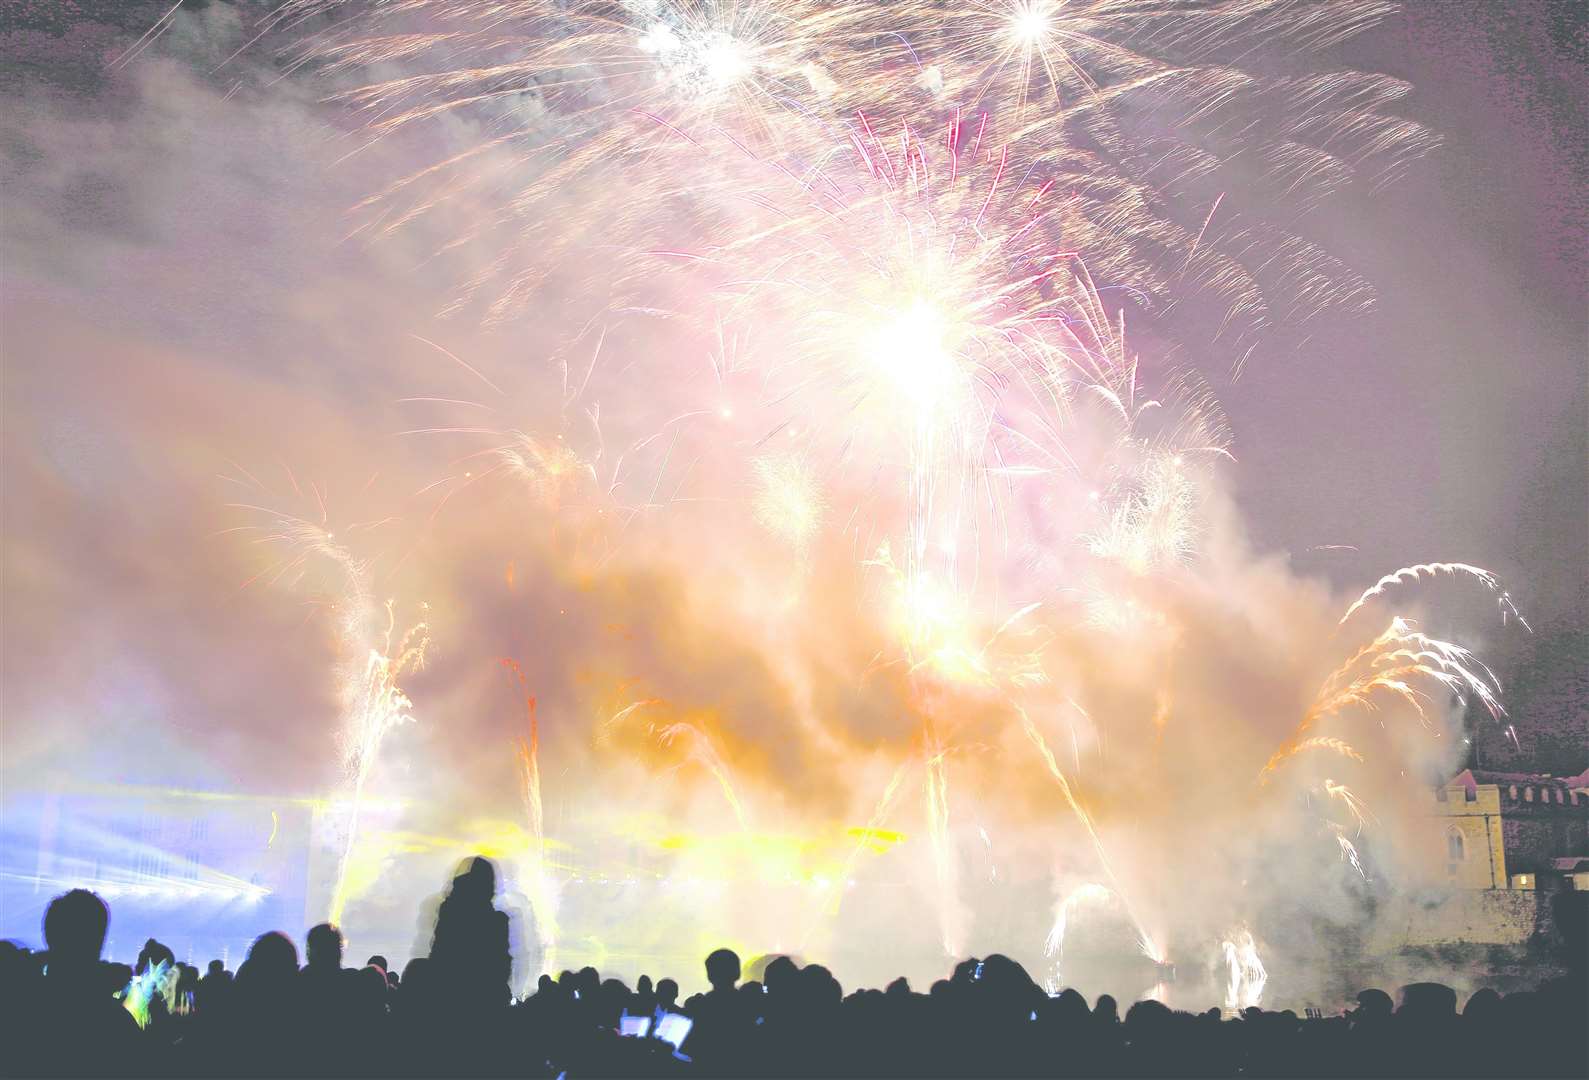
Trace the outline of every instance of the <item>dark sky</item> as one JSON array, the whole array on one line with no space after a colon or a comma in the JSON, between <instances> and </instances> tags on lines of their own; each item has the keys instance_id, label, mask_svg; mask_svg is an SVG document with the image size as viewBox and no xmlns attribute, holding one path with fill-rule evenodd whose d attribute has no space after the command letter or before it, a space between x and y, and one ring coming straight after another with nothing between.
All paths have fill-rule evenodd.
<instances>
[{"instance_id":1,"label":"dark sky","mask_svg":"<svg viewBox=\"0 0 1589 1080\"><path fill-rule=\"evenodd\" d=\"M1381 570L1433 558L1466 561L1493 568L1507 579L1537 634L1496 634L1485 648L1507 681L1508 699L1521 730L1536 732L1532 766L1548 770L1581 768L1589 741L1589 578L1589 314L1584 286L1589 263L1589 6L1575 3L1419 2L1341 51L1344 65L1396 75L1414 86L1403 111L1439 132L1445 143L1400 181L1372 196L1352 193L1323 211L1331 244L1377 285L1379 312L1355 325L1333 326L1294 357L1254 364L1221 394L1236 433L1238 497L1262 545L1292 551L1298 568L1328 572L1335 581L1369 580ZM1508 757L1492 724L1473 723L1492 765ZM1305 553L1314 544L1351 544L1360 551Z\"/></svg>"},{"instance_id":2,"label":"dark sky","mask_svg":"<svg viewBox=\"0 0 1589 1080\"><path fill-rule=\"evenodd\" d=\"M1589 445L1586 441L1586 205L1589 177L1586 7L1580 3L1416 3L1342 52L1345 64L1395 75L1414 84L1403 110L1440 133L1445 143L1401 181L1376 194L1351 193L1321 214L1317 233L1376 283L1379 312L1354 324L1333 326L1296 355L1250 365L1239 382L1221 391L1237 437L1239 496L1262 540L1299 555L1313 544L1356 544L1361 552L1315 556L1354 578L1428 558L1472 561L1504 573L1541 628L1583 625L1589 546Z\"/></svg>"}]
</instances>

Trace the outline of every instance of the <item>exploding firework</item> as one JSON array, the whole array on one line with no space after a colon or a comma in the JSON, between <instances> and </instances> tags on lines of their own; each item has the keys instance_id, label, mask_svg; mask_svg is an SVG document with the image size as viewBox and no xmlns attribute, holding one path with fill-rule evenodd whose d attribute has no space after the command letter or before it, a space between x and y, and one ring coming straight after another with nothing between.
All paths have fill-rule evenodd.
<instances>
[{"instance_id":1,"label":"exploding firework","mask_svg":"<svg viewBox=\"0 0 1589 1080\"><path fill-rule=\"evenodd\" d=\"M718 128L742 145L809 156L824 149L823 127L865 108L882 117L915 116L928 129L971 116L991 143L1042 142L1048 178L1070 201L1069 243L1090 251L1096 271L1146 300L1202 288L1221 299L1239 341L1267 325L1297 326L1325 308L1363 306L1372 295L1367 283L1317 245L1247 209L1266 200L1307 206L1355 177L1381 183L1433 143L1427 132L1390 112L1407 87L1393 78L1353 72L1275 76L1242 65L1260 46L1300 54L1325 49L1376 24L1390 6L1357 0L1301 5L1282 0L1233 0L1215 5L1168 0L1122 6L1114 0L1002 0L961 4L821 4L800 0L629 0L617 4L424 0L369 5L344 18L345 0L293 0L276 11L266 28L290 32L289 63L324 68L377 141L454 120L482 132L369 199L367 229L388 232L464 204L466 223L442 242L448 250L482 246L492 254L464 290L464 299L486 293L489 315L501 319L523 310L557 266L577 257L582 245L651 233L661 212L714 202L734 186L715 170L663 168L652 158L651 131Z\"/></svg>"},{"instance_id":2,"label":"exploding firework","mask_svg":"<svg viewBox=\"0 0 1589 1080\"><path fill-rule=\"evenodd\" d=\"M1434 639L1412 629L1405 619L1395 616L1385 631L1355 652L1326 679L1314 701L1291 738L1279 747L1264 766L1265 778L1286 760L1303 750L1326 749L1343 753L1339 740L1308 737L1310 732L1325 720L1339 717L1352 710L1375 710L1383 699L1398 700L1427 728L1431 723L1432 687L1460 700L1466 695L1474 696L1497 720L1505 714L1498 700L1499 688L1492 673L1466 649L1453 643Z\"/></svg>"},{"instance_id":3,"label":"exploding firework","mask_svg":"<svg viewBox=\"0 0 1589 1080\"><path fill-rule=\"evenodd\" d=\"M1271 38L1314 50L1358 32L1384 13L1380 4L1086 0L884 5L392 0L326 26L329 0L293 0L275 18L302 30L299 58L323 63L377 140L400 140L440 120L467 121L468 139L370 198L364 227L381 232L435 217L449 248L472 253L480 268L464 289L502 320L537 302L550 279L600 310L545 308L560 391L514 398L460 357L470 396L403 399L446 417L403 432L443 452L430 524L464 513L459 494L495 480L529 496L537 525L604 519L565 547L531 542L533 558L561 559L596 535L580 584L625 571L677 582L678 626L615 653L647 675L585 663L586 638L547 643L582 682L557 711L591 719L580 751L633 764L701 798L665 805L693 822L716 881L791 861L771 822L834 832L809 806L866 823L808 878L842 883L800 909L809 936L846 913L842 895L870 852L921 866L943 951L958 955L976 933L961 829L971 819L992 866L984 812L1005 813L1042 837L1023 853L1055 862L1052 955L1107 896L1155 964L1190 938L1156 878L1187 866L1220 930L1249 911L1227 866L1253 824L1321 840L1362 877L1388 776L1469 697L1501 717L1497 680L1463 645L1422 633L1404 616L1357 649L1339 643L1400 586L1438 573L1474 579L1517 615L1494 575L1463 563L1422 564L1385 577L1322 630L1294 586L1275 604L1264 574L1205 544L1224 511L1218 475L1231 441L1212 391L1195 372L1139 363L1126 338L1126 308L1165 310L1179 296L1211 292L1232 335L1366 302L1367 285L1299 235L1243 217L1248 194L1305 207L1354 175L1391 172L1429 140L1386 111L1403 87L1377 75L1267 76L1234 59ZM272 515L258 537L284 549L265 581L328 570L350 662L343 718L354 807L332 908L341 915L363 789L387 733L413 712L401 681L424 660L424 623L394 641L395 609L375 603L370 567L320 515ZM558 942L559 872L549 862L540 729L523 674L526 714L512 741L530 846L525 872L547 954ZM1231 1009L1257 1002L1267 974L1245 929L1223 939ZM741 651L678 695L667 664L689 665L697 640ZM903 856L872 842L895 814L922 826ZM741 678L794 705L764 718ZM1212 658L1227 684L1211 688L1197 670ZM1198 836L1178 831L1193 797Z\"/></svg>"}]
</instances>

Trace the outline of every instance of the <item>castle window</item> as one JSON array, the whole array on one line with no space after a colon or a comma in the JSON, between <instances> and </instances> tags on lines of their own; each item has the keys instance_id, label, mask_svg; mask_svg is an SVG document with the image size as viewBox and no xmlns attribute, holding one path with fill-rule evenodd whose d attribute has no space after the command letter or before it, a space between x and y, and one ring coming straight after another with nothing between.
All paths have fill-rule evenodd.
<instances>
[{"instance_id":1,"label":"castle window","mask_svg":"<svg viewBox=\"0 0 1589 1080\"><path fill-rule=\"evenodd\" d=\"M1509 791L1509 798L1515 801L1518 797L1518 790L1516 784L1510 786Z\"/></svg>"},{"instance_id":2,"label":"castle window","mask_svg":"<svg viewBox=\"0 0 1589 1080\"><path fill-rule=\"evenodd\" d=\"M1448 861L1455 863L1465 861L1465 839L1460 829L1452 828L1447 832Z\"/></svg>"},{"instance_id":3,"label":"castle window","mask_svg":"<svg viewBox=\"0 0 1589 1080\"><path fill-rule=\"evenodd\" d=\"M1476 802L1476 787L1468 787L1464 789L1464 802Z\"/></svg>"},{"instance_id":4,"label":"castle window","mask_svg":"<svg viewBox=\"0 0 1589 1080\"><path fill-rule=\"evenodd\" d=\"M1524 802L1532 802L1534 798L1534 789L1531 787L1525 787L1524 792Z\"/></svg>"}]
</instances>

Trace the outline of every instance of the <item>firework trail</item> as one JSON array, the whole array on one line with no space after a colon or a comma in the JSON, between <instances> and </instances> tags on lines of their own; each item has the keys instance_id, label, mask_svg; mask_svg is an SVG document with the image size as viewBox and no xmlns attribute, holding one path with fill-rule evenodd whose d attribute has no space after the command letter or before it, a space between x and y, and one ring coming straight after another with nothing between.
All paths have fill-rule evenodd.
<instances>
[{"instance_id":1,"label":"firework trail","mask_svg":"<svg viewBox=\"0 0 1589 1080\"><path fill-rule=\"evenodd\" d=\"M542 971L555 970L557 939L557 893L550 876L547 860L540 764L540 744L535 697L530 693L527 680L518 662L503 657L500 662L513 676L524 699L527 735L516 738L517 759L520 767L521 789L531 841L531 852L527 876L538 941L542 950Z\"/></svg>"},{"instance_id":2,"label":"firework trail","mask_svg":"<svg viewBox=\"0 0 1589 1080\"><path fill-rule=\"evenodd\" d=\"M1043 737L1024 710L1018 709L1025 732L1037 748L1072 812L1085 828L1099 863L1111 884L1114 895L1118 896L1136 929L1139 945L1144 955L1158 963L1165 958L1129 902L1110 863L1107 853L1090 815L1077 799L1072 788Z\"/></svg>"},{"instance_id":3,"label":"firework trail","mask_svg":"<svg viewBox=\"0 0 1589 1080\"><path fill-rule=\"evenodd\" d=\"M1356 762L1361 763L1366 759L1344 740L1326 736L1315 736L1302 741L1294 748L1293 753L1301 753L1312 750L1326 750L1340 755Z\"/></svg>"},{"instance_id":4,"label":"firework trail","mask_svg":"<svg viewBox=\"0 0 1589 1080\"><path fill-rule=\"evenodd\" d=\"M371 571L369 562L356 557L331 526L325 495L317 484L307 484L319 512L311 518L261 504L234 502L225 506L265 520L221 531L221 535L232 532L250 535L252 544L276 549L276 557L242 584L243 590L260 583L266 587L298 588L319 566L330 566L337 574L337 582L329 591L331 608L343 638L353 638L362 634L371 604L368 582ZM353 524L341 530L344 536L374 529L393 519ZM304 490L289 469L286 474L298 499L305 499ZM263 490L263 486L253 475L238 467L249 486ZM241 485L246 481L230 476L222 478Z\"/></svg>"},{"instance_id":5,"label":"firework trail","mask_svg":"<svg viewBox=\"0 0 1589 1080\"><path fill-rule=\"evenodd\" d=\"M524 697L528 738L518 737L518 758L522 768L522 789L532 840L544 854L543 810L539 761L539 730L536 715L536 701L529 691L526 678L517 662L503 657L499 662L513 675Z\"/></svg>"},{"instance_id":6,"label":"firework trail","mask_svg":"<svg viewBox=\"0 0 1589 1080\"><path fill-rule=\"evenodd\" d=\"M936 742L930 742L925 757L926 779L924 790L933 859L940 893L936 907L939 913L941 941L945 955L952 957L960 955L965 933L958 890L958 868L949 831L949 803L947 782L946 753Z\"/></svg>"},{"instance_id":7,"label":"firework trail","mask_svg":"<svg viewBox=\"0 0 1589 1080\"><path fill-rule=\"evenodd\" d=\"M749 820L738 797L727 765L707 731L696 723L680 720L657 729L657 736L662 745L671 747L682 744L687 760L693 760L703 767L715 780L726 802L733 812L741 833L750 836Z\"/></svg>"},{"instance_id":8,"label":"firework trail","mask_svg":"<svg viewBox=\"0 0 1589 1080\"><path fill-rule=\"evenodd\" d=\"M429 626L422 618L394 640L396 624L395 602L388 601L385 606L387 621L379 646L370 647L361 669L351 670L343 688L344 714L344 766L351 785L351 805L344 848L340 858L327 921L339 925L350 893L349 870L356 847L366 784L378 758L381 746L391 730L413 720L412 703L397 681L424 666Z\"/></svg>"},{"instance_id":9,"label":"firework trail","mask_svg":"<svg viewBox=\"0 0 1589 1080\"><path fill-rule=\"evenodd\" d=\"M1321 722L1351 709L1374 710L1381 699L1397 699L1407 705L1423 726L1429 726L1430 686L1438 687L1457 699L1471 693L1497 720L1505 713L1498 700L1499 688L1492 673L1465 648L1414 631L1405 620L1396 616L1384 632L1364 646L1328 676L1294 734L1277 749L1264 766L1259 778L1264 782L1282 762L1305 749L1326 749L1342 752L1336 742L1310 738L1309 733Z\"/></svg>"},{"instance_id":10,"label":"firework trail","mask_svg":"<svg viewBox=\"0 0 1589 1080\"><path fill-rule=\"evenodd\" d=\"M1414 583L1424 577L1437 577L1443 574L1453 577L1467 576L1475 580L1495 595L1504 620L1515 617L1526 629L1531 629L1516 608L1508 592L1502 588L1497 577L1486 569L1468 564L1447 562L1418 564L1402 568L1386 575L1362 593L1348 608L1339 621L1343 627L1352 616L1370 602L1384 595L1394 587Z\"/></svg>"},{"instance_id":11,"label":"firework trail","mask_svg":"<svg viewBox=\"0 0 1589 1080\"><path fill-rule=\"evenodd\" d=\"M1336 840L1342 861L1347 862L1358 875L1366 881L1367 875L1362 863L1358 850L1352 840L1348 838L1342 826L1330 821L1328 825Z\"/></svg>"},{"instance_id":12,"label":"firework trail","mask_svg":"<svg viewBox=\"0 0 1589 1080\"><path fill-rule=\"evenodd\" d=\"M1064 944L1071 919L1080 905L1106 902L1114 899L1115 894L1105 886L1095 883L1085 883L1070 891L1055 907L1054 921L1044 943L1044 956L1053 960L1053 971L1046 981L1048 990L1052 994L1057 992L1062 972Z\"/></svg>"},{"instance_id":13,"label":"firework trail","mask_svg":"<svg viewBox=\"0 0 1589 1080\"><path fill-rule=\"evenodd\" d=\"M1373 820L1373 815L1356 795L1345 786L1327 778L1322 783L1328 797L1340 801L1357 824L1358 834Z\"/></svg>"},{"instance_id":14,"label":"firework trail","mask_svg":"<svg viewBox=\"0 0 1589 1080\"><path fill-rule=\"evenodd\" d=\"M873 835L886 822L889 811L910 763L904 761L894 769L865 826L843 864L841 880L847 882L863 848ZM830 902L828 912L830 916L837 915L844 893L838 889Z\"/></svg>"},{"instance_id":15,"label":"firework trail","mask_svg":"<svg viewBox=\"0 0 1589 1080\"><path fill-rule=\"evenodd\" d=\"M338 734L342 768L350 799L347 826L330 902L328 921L339 924L350 892L349 871L356 847L366 785L388 732L412 719L412 704L398 681L423 667L429 634L422 603L420 619L400 635L396 633L396 602L377 603L373 597L373 562L356 556L342 537L368 532L396 520L391 517L332 530L324 491L317 484L301 485L289 470L287 474L296 495L303 499L306 485L319 513L313 519L257 503L231 503L227 506L265 520L227 530L252 536L252 543L276 549L276 558L243 584L298 588L324 567L333 575L320 602L330 611L336 628L338 650L344 657L338 668L340 719ZM255 477L239 468L250 486L263 488Z\"/></svg>"},{"instance_id":16,"label":"firework trail","mask_svg":"<svg viewBox=\"0 0 1589 1080\"><path fill-rule=\"evenodd\" d=\"M1268 975L1251 932L1245 927L1239 927L1228 935L1221 945L1227 973L1224 1007L1229 1012L1237 1012L1259 1006Z\"/></svg>"}]
</instances>

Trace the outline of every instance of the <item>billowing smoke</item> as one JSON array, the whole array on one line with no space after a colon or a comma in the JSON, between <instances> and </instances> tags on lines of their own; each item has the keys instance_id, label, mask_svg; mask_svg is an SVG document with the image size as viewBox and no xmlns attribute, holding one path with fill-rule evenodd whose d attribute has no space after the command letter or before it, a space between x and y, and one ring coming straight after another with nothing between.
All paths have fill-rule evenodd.
<instances>
[{"instance_id":1,"label":"billowing smoke","mask_svg":"<svg viewBox=\"0 0 1589 1080\"><path fill-rule=\"evenodd\" d=\"M938 976L954 956L1006 951L1059 983L1104 963L1098 986L1142 994L1169 960L1193 974L1257 952L1290 998L1334 992L1339 971L1316 955L1320 929L1360 934L1376 899L1420 870L1404 837L1431 775L1460 757L1459 704L1489 694L1494 680L1415 599L1477 597L1466 625L1499 635L1513 612L1496 582L1465 570L1430 571L1387 589L1341 623L1351 599L1252 546L1231 493L1229 437L1203 381L1133 347L1119 307L1078 262L1028 285L1040 310L1064 311L1061 353L1087 371L1012 390L1008 374L918 365L942 343L906 329L906 370L836 377L851 327L855 260L830 255L856 220L837 216L790 249L800 295L747 278L781 236L764 217L803 217L814 185L721 151L744 204L725 209L685 183L704 133L647 135L645 169L675 177L638 240L600 212L656 194L628 169L591 168L538 197L537 228L564 240L521 314L488 328L459 285L510 276L481 222L501 193L464 190L393 229L412 196L349 213L371 193L491 134L464 121L371 143L311 77L276 76L251 52L206 75L247 37L218 4L89 93L30 89L6 122L6 797L59 778L324 800L306 848L309 920L335 909L358 948L408 955L420 906L462 856L481 850L501 861L521 919L521 972L593 962L618 973L692 965L714 944L822 958L847 980ZM865 218L860 225L897 240L900 219ZM852 163L833 184L878 184ZM976 213L974 177L952 211ZM529 168L502 148L493 165Z\"/></svg>"}]
</instances>

